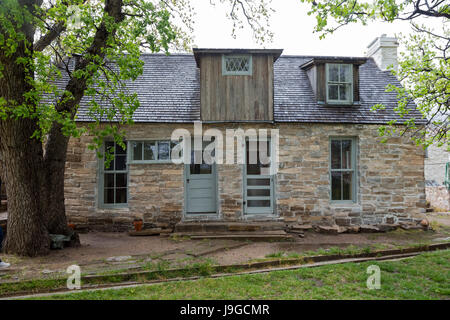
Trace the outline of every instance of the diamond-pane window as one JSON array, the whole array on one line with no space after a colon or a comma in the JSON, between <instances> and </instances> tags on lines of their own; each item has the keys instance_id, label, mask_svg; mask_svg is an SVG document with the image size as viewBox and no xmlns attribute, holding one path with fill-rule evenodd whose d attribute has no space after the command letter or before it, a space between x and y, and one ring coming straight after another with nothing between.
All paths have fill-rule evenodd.
<instances>
[{"instance_id":1,"label":"diamond-pane window","mask_svg":"<svg viewBox=\"0 0 450 320\"><path fill-rule=\"evenodd\" d=\"M223 75L252 75L252 55L224 55L222 61L222 71Z\"/></svg>"}]
</instances>

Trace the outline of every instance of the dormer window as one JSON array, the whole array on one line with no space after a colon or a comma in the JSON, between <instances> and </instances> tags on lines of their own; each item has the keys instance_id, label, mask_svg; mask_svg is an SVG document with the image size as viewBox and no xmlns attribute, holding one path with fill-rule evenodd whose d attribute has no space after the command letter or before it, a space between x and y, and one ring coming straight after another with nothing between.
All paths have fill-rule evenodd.
<instances>
[{"instance_id":1,"label":"dormer window","mask_svg":"<svg viewBox=\"0 0 450 320\"><path fill-rule=\"evenodd\" d=\"M326 83L327 85L326 92L327 104L353 104L353 68L352 64L344 64L326 63Z\"/></svg>"},{"instance_id":2,"label":"dormer window","mask_svg":"<svg viewBox=\"0 0 450 320\"><path fill-rule=\"evenodd\" d=\"M313 58L300 66L306 73L308 77L318 105L331 106L352 106L356 107L360 105L359 82L359 67L367 62L367 58L347 57L320 57Z\"/></svg>"},{"instance_id":3,"label":"dormer window","mask_svg":"<svg viewBox=\"0 0 450 320\"><path fill-rule=\"evenodd\" d=\"M252 55L222 55L222 75L252 75Z\"/></svg>"}]
</instances>

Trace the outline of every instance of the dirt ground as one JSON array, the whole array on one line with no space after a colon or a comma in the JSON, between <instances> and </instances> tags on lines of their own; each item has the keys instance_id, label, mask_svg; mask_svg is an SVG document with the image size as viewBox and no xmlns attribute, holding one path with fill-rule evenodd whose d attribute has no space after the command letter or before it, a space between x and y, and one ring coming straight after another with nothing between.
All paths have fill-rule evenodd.
<instances>
[{"instance_id":1,"label":"dirt ground","mask_svg":"<svg viewBox=\"0 0 450 320\"><path fill-rule=\"evenodd\" d=\"M369 233L330 235L320 234L312 231L306 232L304 238L297 238L291 242L260 242L225 240L204 240L172 239L166 236L131 237L126 233L107 233L95 232L80 234L81 246L77 248L67 248L63 250L53 250L46 257L25 258L1 254L1 259L12 264L10 270L0 270L0 282L29 278L51 276L64 273L67 267L74 264L81 266L83 272L87 274L137 268L150 264L163 263L173 267L207 260L212 263L219 264L228 264L241 263L279 253L298 253L334 247L347 247L351 245L361 247L381 245L385 248L389 248L407 244L444 241L450 241L450 213L436 213L428 217L435 231L410 230L410 231L401 230L385 233Z\"/></svg>"}]
</instances>

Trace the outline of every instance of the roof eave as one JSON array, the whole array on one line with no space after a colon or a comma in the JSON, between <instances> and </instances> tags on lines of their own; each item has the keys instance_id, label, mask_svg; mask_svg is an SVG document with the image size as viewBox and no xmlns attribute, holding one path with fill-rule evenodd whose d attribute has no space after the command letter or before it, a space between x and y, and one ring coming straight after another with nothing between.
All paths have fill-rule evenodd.
<instances>
[{"instance_id":1,"label":"roof eave","mask_svg":"<svg viewBox=\"0 0 450 320\"><path fill-rule=\"evenodd\" d=\"M329 56L331 57L327 57L313 58L300 66L300 68L306 70L314 66L314 65L326 63L349 63L357 65L361 65L367 62L368 58L369 57L347 57Z\"/></svg>"},{"instance_id":2,"label":"roof eave","mask_svg":"<svg viewBox=\"0 0 450 320\"><path fill-rule=\"evenodd\" d=\"M254 49L232 48L193 48L193 53L196 61L197 67L200 67L200 56L207 54L261 54L272 55L274 63L281 55L284 49Z\"/></svg>"}]
</instances>

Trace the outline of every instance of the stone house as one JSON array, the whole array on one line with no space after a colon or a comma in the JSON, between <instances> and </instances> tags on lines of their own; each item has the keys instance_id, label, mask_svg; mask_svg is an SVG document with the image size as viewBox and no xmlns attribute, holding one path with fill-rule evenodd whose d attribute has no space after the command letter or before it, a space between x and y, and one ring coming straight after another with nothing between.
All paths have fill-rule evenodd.
<instances>
[{"instance_id":1,"label":"stone house","mask_svg":"<svg viewBox=\"0 0 450 320\"><path fill-rule=\"evenodd\" d=\"M396 61L396 40L382 36L371 43L368 57L300 56L281 55L282 50L262 49L194 49L192 54L175 54L171 55L143 54L144 73L128 87L139 95L140 106L134 115L135 124L126 127L126 151L109 141L104 148L115 147L114 160L108 168L87 146L92 137L86 135L70 141L67 158L65 195L67 212L70 222L95 228L119 230L131 227L133 219L140 218L147 224L174 224L195 221L243 222L256 221L280 221L332 225L354 225L409 221L420 217L425 211L424 151L405 137L393 137L381 144L378 132L379 126L398 117L393 110L396 104L396 93L386 93L385 88L388 83L401 85L385 68ZM255 164L249 161L248 150L252 148L251 138L229 140L235 157L240 147L244 150L242 163L217 163L177 164L171 160L172 152L180 143L171 138L175 129L194 135L194 124L202 126L203 133L212 128L225 137L228 130L268 129L270 133L277 132L277 161L273 160L275 134L259 141L269 141L269 165L258 159ZM82 102L78 115L79 126L85 125L91 120ZM371 107L378 103L386 104L385 110L372 112Z\"/></svg>"}]
</instances>

